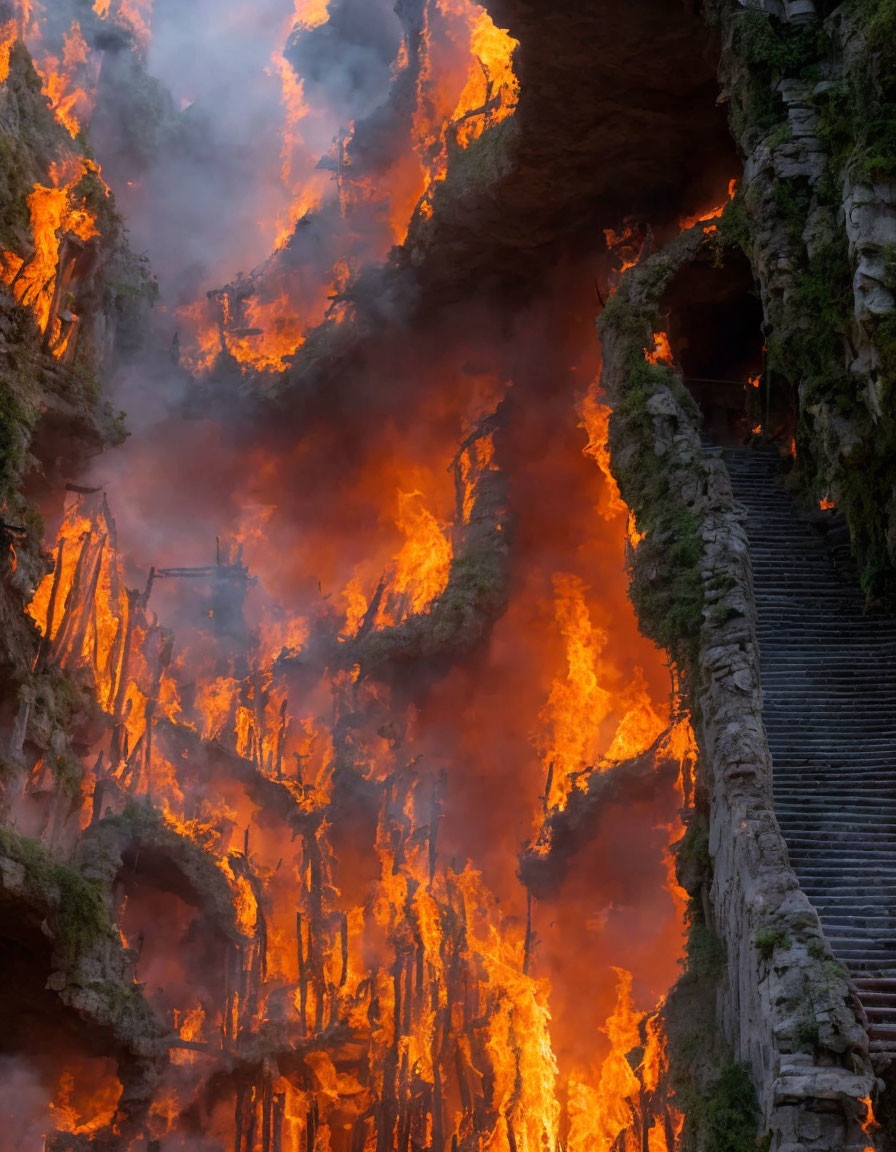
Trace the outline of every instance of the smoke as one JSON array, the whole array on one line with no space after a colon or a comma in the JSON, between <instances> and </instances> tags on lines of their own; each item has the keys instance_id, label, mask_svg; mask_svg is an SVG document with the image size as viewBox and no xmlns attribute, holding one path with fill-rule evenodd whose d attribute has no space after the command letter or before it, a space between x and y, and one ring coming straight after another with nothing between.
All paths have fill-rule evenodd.
<instances>
[{"instance_id":1,"label":"smoke","mask_svg":"<svg viewBox=\"0 0 896 1152\"><path fill-rule=\"evenodd\" d=\"M287 208L288 194L277 178L283 116L280 79L271 68L271 57L290 24L290 0L264 0L250 9L232 0L176 4L159 0L153 11L152 38L144 68L129 44L105 53L91 137L127 220L134 247L149 254L169 308L188 303L244 267L250 267L272 246L276 219Z\"/></svg>"},{"instance_id":2,"label":"smoke","mask_svg":"<svg viewBox=\"0 0 896 1152\"><path fill-rule=\"evenodd\" d=\"M522 302L482 293L407 327L401 299L378 310L376 329L324 377L327 387L294 388L276 405L261 403L232 350L199 386L169 344L185 304L227 310L248 343L297 318L310 331L346 285L329 282L341 255L353 271L386 251L393 238L385 197L360 198L363 175L389 176L410 117L401 100L408 86L392 79L402 28L385 1L333 0L328 23L292 33L293 5L285 0L156 0L146 74L126 41L106 49L94 139L138 249L146 250L161 280L163 308L144 359L123 367L118 388L136 433L127 444L92 465L88 480L108 485L130 584L142 587L150 567L214 566L220 537L238 536L256 585L247 590L246 612L255 627L274 613L338 644L352 581L368 600L403 546L397 497L414 493L450 535L458 501L451 461L477 422L503 404L494 439L495 463L509 483L516 534L508 609L477 651L449 667L410 662L389 683L346 688L344 713L310 643L288 670L289 715L310 731L288 767L290 787L263 777L275 794L303 796L328 738L357 753L335 787L333 849L339 889L360 908L378 877L376 802L385 764L429 782L444 778L444 796L415 796L417 826L438 827L437 858L461 871L468 861L482 872L504 915L505 929L523 937L528 903L517 876L518 854L535 833L547 789L536 729L567 659L555 617L554 576L568 572L583 587L592 628L607 637L596 679L609 696L642 679L655 709L665 708L669 681L663 661L638 632L626 595L623 520L607 525L597 514L605 481L586 455L576 406L600 369L592 328L594 257L588 248ZM594 1062L604 1043L595 1033L614 1004L616 963L635 968L638 994L651 1005L676 974L680 921L666 888L665 861L674 796L668 787L646 802L607 812L561 888L534 908L533 972L554 982L557 1045L565 1075L572 1061ZM168 734L169 760L181 773L166 799L200 823L216 821L216 845L257 862L271 893L271 932L293 964L295 943L296 825L270 801L228 775L199 744L201 721L192 718L204 681L236 682L248 658L217 636L208 592L172 578L155 584L150 609L175 630L184 729ZM129 942L140 939L139 977L162 1010L219 992L195 977L209 968L190 910L156 894L132 895L124 925ZM284 47L287 64L302 81L303 118L291 124L275 59ZM313 202L284 246L265 259L306 184ZM285 310L252 313L247 300L268 306L283 295ZM592 741L606 745L618 707ZM421 168L413 140L404 138L411 167ZM364 128L342 153L352 120ZM457 68L450 44L435 51ZM591 1009L583 1027L581 998Z\"/></svg>"},{"instance_id":3,"label":"smoke","mask_svg":"<svg viewBox=\"0 0 896 1152\"><path fill-rule=\"evenodd\" d=\"M327 108L346 125L369 115L387 100L393 77L393 67L401 43L402 28L392 6L384 0L333 0L328 9L329 19L317 27L294 35L287 46L285 54L303 81L305 94L314 107Z\"/></svg>"},{"instance_id":4,"label":"smoke","mask_svg":"<svg viewBox=\"0 0 896 1152\"><path fill-rule=\"evenodd\" d=\"M264 262L299 190L313 180L331 200L327 174L315 174L319 162L329 154L340 131L368 115L387 99L401 28L387 4L333 3L330 21L312 30L296 25L293 0L263 0L250 6L237 0L156 0L152 17L152 37L143 70L127 45L106 52L91 137L123 209L136 248L148 251L168 308L178 308ZM290 124L289 93L284 86L300 86L301 124ZM293 256L321 272L333 259L318 260L308 251ZM134 158L141 162L140 179L134 179Z\"/></svg>"},{"instance_id":5,"label":"smoke","mask_svg":"<svg viewBox=\"0 0 896 1152\"><path fill-rule=\"evenodd\" d=\"M53 1127L51 1108L51 1092L34 1069L25 1060L9 1056L0 1056L0 1122L3 1126L2 1146L10 1152L29 1152L42 1147L45 1133Z\"/></svg>"}]
</instances>

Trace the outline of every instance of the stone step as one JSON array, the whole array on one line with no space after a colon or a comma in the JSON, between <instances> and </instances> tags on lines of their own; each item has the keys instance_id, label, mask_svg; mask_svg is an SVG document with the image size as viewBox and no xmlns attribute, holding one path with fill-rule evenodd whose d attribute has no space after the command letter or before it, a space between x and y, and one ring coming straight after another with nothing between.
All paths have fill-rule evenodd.
<instances>
[{"instance_id":1,"label":"stone step","mask_svg":"<svg viewBox=\"0 0 896 1152\"><path fill-rule=\"evenodd\" d=\"M873 924L864 927L852 923L846 924L822 916L822 922L826 936L836 952L835 940L843 941L847 940L854 945L866 948L870 942L875 949L884 948L896 952L896 933L888 923L884 922L879 928Z\"/></svg>"},{"instance_id":2,"label":"stone step","mask_svg":"<svg viewBox=\"0 0 896 1152\"><path fill-rule=\"evenodd\" d=\"M825 834L812 834L794 829L794 825L781 825L786 828L788 845L793 850L804 854L818 851L838 860L852 852L864 857L880 857L884 859L896 851L896 837L887 832L864 832L859 836L845 836L832 832Z\"/></svg>"},{"instance_id":3,"label":"stone step","mask_svg":"<svg viewBox=\"0 0 896 1152\"><path fill-rule=\"evenodd\" d=\"M848 553L845 523L834 511L826 521L797 509L778 477L780 458L774 446L722 451L736 500L745 511L756 603L764 723L773 762L773 794L778 821L803 890L819 911L828 943L865 989L876 1060L896 1053L896 618L867 607Z\"/></svg>"},{"instance_id":4,"label":"stone step","mask_svg":"<svg viewBox=\"0 0 896 1152\"><path fill-rule=\"evenodd\" d=\"M780 823L796 824L809 829L831 827L834 831L841 827L852 831L866 826L871 830L892 827L896 835L896 812L891 805L882 806L877 812L872 808L848 808L832 799L825 804L800 804L788 805L776 787L775 794L775 808Z\"/></svg>"},{"instance_id":5,"label":"stone step","mask_svg":"<svg viewBox=\"0 0 896 1152\"><path fill-rule=\"evenodd\" d=\"M891 1041L896 1040L896 1025L879 1024L875 1023L870 1025L868 1030L869 1038L873 1040L887 1039Z\"/></svg>"},{"instance_id":6,"label":"stone step","mask_svg":"<svg viewBox=\"0 0 896 1152\"><path fill-rule=\"evenodd\" d=\"M841 912L850 912L857 916L874 915L882 908L894 911L894 906L885 901L879 900L873 900L864 893L858 893L836 895L823 897L816 906L822 915L829 911L835 916Z\"/></svg>"},{"instance_id":7,"label":"stone step","mask_svg":"<svg viewBox=\"0 0 896 1152\"><path fill-rule=\"evenodd\" d=\"M867 991L891 994L896 995L896 976L889 978L858 978L854 981L859 992L863 994Z\"/></svg>"}]
</instances>

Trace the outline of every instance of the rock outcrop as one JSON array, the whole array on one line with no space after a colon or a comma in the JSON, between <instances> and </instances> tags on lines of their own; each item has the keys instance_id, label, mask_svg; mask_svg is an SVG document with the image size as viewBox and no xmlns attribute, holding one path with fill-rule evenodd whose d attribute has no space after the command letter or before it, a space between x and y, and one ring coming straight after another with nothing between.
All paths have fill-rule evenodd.
<instances>
[{"instance_id":1,"label":"rock outcrop","mask_svg":"<svg viewBox=\"0 0 896 1152\"><path fill-rule=\"evenodd\" d=\"M814 908L800 888L772 807L770 754L763 725L756 620L748 542L722 459L702 446L697 408L670 367L645 363L657 324L662 293L678 268L690 261L710 258L715 242L699 225L627 275L599 323L604 353L603 383L612 404L611 443L614 472L645 536L633 560L633 595L648 629L679 611L677 636L661 631L655 636L676 652L684 672L701 755L697 783L698 805L682 850L681 877L691 896L690 968L679 1003L673 990L668 1011L679 1078L697 1080L698 1096L711 1090L709 1065L700 1063L713 1051L713 1038L692 1035L691 1010L680 1011L699 983L715 1005L715 1059L733 1059L748 1064L758 1093L760 1132L773 1150L865 1148L864 1104L876 1085L854 991L844 969L835 961ZM705 848L696 868L693 848L700 821L705 820ZM689 1120L700 1142L700 1110L693 1108Z\"/></svg>"},{"instance_id":2,"label":"rock outcrop","mask_svg":"<svg viewBox=\"0 0 896 1152\"><path fill-rule=\"evenodd\" d=\"M871 595L889 594L893 584L896 501L890 465L894 441L891 395L896 367L893 346L896 287L893 258L896 235L896 187L892 154L896 109L891 86L894 28L889 10L869 3L831 6L815 13L812 5L753 4L745 8L728 1L707 6L723 32L720 83L730 107L732 130L744 157L740 238L753 266L762 301L768 355L764 382L767 431L795 438L798 464L809 497L833 497L848 519L864 585Z\"/></svg>"}]
</instances>

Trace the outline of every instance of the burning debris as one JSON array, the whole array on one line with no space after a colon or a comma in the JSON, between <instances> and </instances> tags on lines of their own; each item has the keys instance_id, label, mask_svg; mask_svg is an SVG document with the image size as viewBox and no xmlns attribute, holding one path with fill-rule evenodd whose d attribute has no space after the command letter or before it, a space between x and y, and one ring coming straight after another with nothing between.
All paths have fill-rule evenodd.
<instances>
[{"instance_id":1,"label":"burning debris","mask_svg":"<svg viewBox=\"0 0 896 1152\"><path fill-rule=\"evenodd\" d=\"M686 721L672 726L664 666L635 632L621 559L639 537L608 471L607 414L593 388L594 356L582 332L558 342L555 366L587 361L566 404L541 406L536 334L507 328L494 350L461 308L437 340L428 332L396 350L397 296L366 303L386 281L366 268L437 216L455 162L509 129L519 99L514 38L473 0L420 0L402 7L384 102L335 123L324 85L304 84L294 67L351 5L295 2L272 63L282 90L283 146L274 160L280 214L272 254L224 286L168 302L165 362L203 397L178 459L163 457L155 428L147 470L134 448L132 475L108 487L70 484L50 568L31 595L33 658L17 697L5 818L28 835L0 841L3 894L45 920L68 960L49 974L49 990L102 1034L95 1043L116 1066L99 1070L89 1118L81 1097L93 1074L86 1050L54 1070L42 1135L52 1150L299 1152L547 1152L613 1152L635 1140L653 1152L674 1152L681 1122L666 1093L661 1017L633 1009L632 986L651 1005L674 971L682 921L662 844L651 856L663 954L628 972L612 972L621 943L591 917L583 933L597 978L586 1028L558 986L555 925L579 914L560 891L575 854L587 848L597 810L635 794L675 839L680 830L668 812L674 776L686 782L691 748ZM93 318L113 209L98 165L75 154L27 194L31 241L2 257L8 291L41 330L43 356L67 370L103 340ZM126 52L135 76L147 66L161 5L99 0L79 20L24 4L19 29L33 50L57 136L69 151L103 97L111 58ZM279 433L254 424L233 436L209 399L233 377L245 402L275 393L274 376L308 379L299 417L281 400ZM215 564L194 563L212 509L233 531L218 537ZM350 403L359 363L383 394ZM86 924L59 926L72 892L87 906ZM614 243L621 260L650 246L645 233ZM516 880L517 830L532 835ZM56 885L28 887L35 860Z\"/></svg>"}]
</instances>

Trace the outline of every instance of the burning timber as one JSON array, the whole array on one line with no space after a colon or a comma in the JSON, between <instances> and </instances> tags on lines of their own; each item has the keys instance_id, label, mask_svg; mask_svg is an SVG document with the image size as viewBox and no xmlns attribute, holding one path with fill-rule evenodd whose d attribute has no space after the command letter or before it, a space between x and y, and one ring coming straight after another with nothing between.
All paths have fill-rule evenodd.
<instances>
[{"instance_id":1,"label":"burning timber","mask_svg":"<svg viewBox=\"0 0 896 1152\"><path fill-rule=\"evenodd\" d=\"M692 5L535 4L506 0L285 0L283 29L236 0L199 7L138 0L0 4L0 354L3 358L0 701L1 1111L26 1120L19 1144L63 1152L552 1152L841 1152L889 1146L890 975L863 1008L793 870L773 811L748 544L721 457L706 449L706 436L788 438L804 495L841 511L873 595L892 583L892 127L893 16L878 5L707 1L704 21ZM108 187L115 186L159 262L166 304L150 319L155 283L130 251ZM135 441L90 476L87 457L124 438L122 421L101 398L119 387L135 396ZM230 526L213 563L173 568L216 522ZM888 920L850 915L854 959ZM61 528L51 558L32 500ZM174 41L196 53L156 80ZM679 958L687 920L686 973L658 1009ZM604 395L589 325L600 307ZM125 539L151 540L153 570L126 548ZM642 630L625 600L624 554ZM674 664L670 704L662 648Z\"/></svg>"},{"instance_id":2,"label":"burning timber","mask_svg":"<svg viewBox=\"0 0 896 1152\"><path fill-rule=\"evenodd\" d=\"M313 647L239 675L247 659L242 602L251 580L238 552L221 541L216 566L154 570L141 592L125 587L118 558L116 529L104 491L74 491L52 565L30 609L42 633L33 674L46 677L52 668L71 678L73 692L94 696L101 706L73 730L80 754L92 750L93 770L73 778L69 806L86 785L92 789L87 826L76 842L77 870L105 924L127 924L128 908L150 891L170 896L193 917L190 934L206 969L200 1019L187 1030L175 1013L163 1031L144 1038L144 1095L125 1077L135 1124L145 1122L151 1089L160 1075L189 1079L194 1108L215 1113L221 1093L237 1092L236 1147L262 1133L262 1148L281 1147L284 1127L301 1101L309 1148L319 1124L351 1123L356 1143L390 1147L441 1127L463 1147L486 1124L520 1125L519 1142L540 1144L553 1128L552 1069L548 1066L537 1111L525 1092L499 1087L511 1071L495 1069L483 1088L479 1070L490 1062L491 1029L511 1003L536 1031L547 1026L541 991L511 948L501 961L475 873L445 871L437 856L439 792L413 764L401 765L401 732L389 736L393 769L365 765L358 734L378 705L364 688L364 671L434 653L443 617L452 620L443 642L471 643L482 633L477 618L501 590L482 551L495 547L499 574L507 556L507 517L500 477L478 452L479 433L466 441L453 465L459 489L454 569L427 619L417 624L381 581L354 638L333 636L317 650L332 657L337 716L332 764L286 749L290 721L284 676L308 660ZM232 697L213 728L196 731L175 687L174 637L157 623L148 608L153 587L159 580L195 582L210 591L209 629ZM207 789L244 793L267 832L278 827L301 844L302 894L295 917L292 961L280 954L282 925L270 923L281 861L272 871L253 859L253 830L245 826L241 851L216 848L229 837L220 817L208 810ZM384 871L373 904L353 912L340 910L326 828L337 812L360 804L361 820L375 833ZM70 836L70 813L31 786L13 818ZM22 704L12 754L27 762L44 705L38 697ZM357 1084L349 1112L323 1112L319 1092L332 1074ZM127 968L139 973L154 940L150 926L127 940L119 986L128 987ZM374 930L394 957L364 974L357 966L360 937ZM427 1032L433 1004L439 1005L428 1044L412 1064L408 1048ZM175 786L170 764L185 761L193 766L191 777ZM78 942L73 968L89 962L90 944ZM384 604L397 624L376 628ZM53 1148L76 1147L60 1134Z\"/></svg>"}]
</instances>

